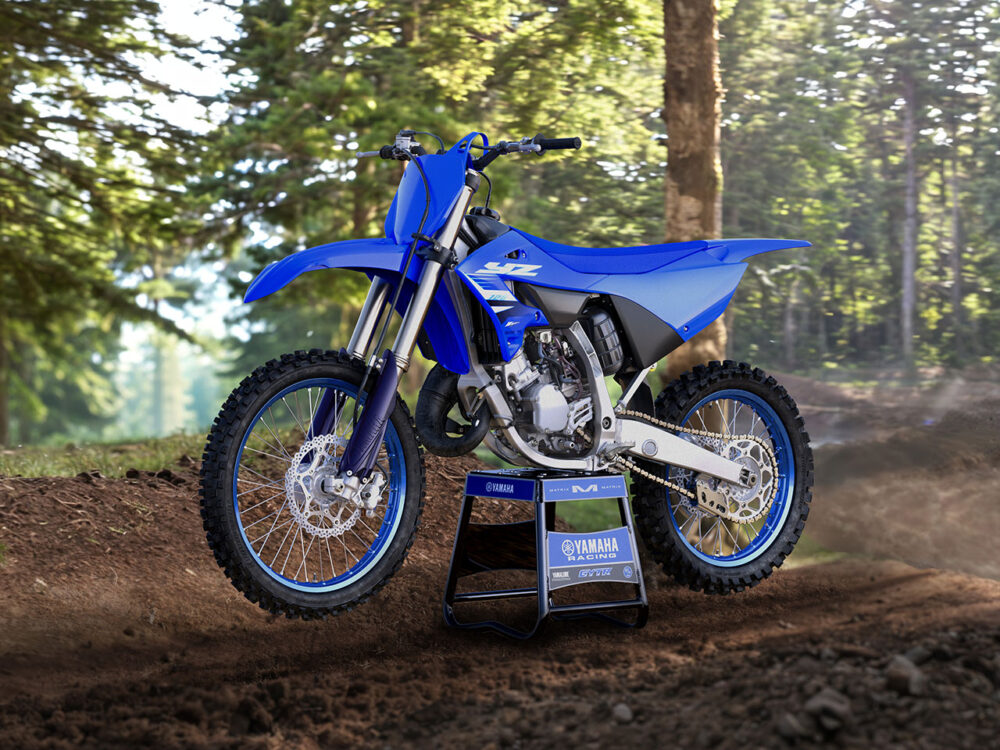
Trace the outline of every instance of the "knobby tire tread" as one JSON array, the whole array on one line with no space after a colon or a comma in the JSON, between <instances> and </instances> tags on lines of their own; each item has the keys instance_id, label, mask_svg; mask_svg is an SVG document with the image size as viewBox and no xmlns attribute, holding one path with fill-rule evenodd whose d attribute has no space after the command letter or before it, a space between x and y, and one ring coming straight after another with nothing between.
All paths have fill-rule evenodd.
<instances>
[{"instance_id":1,"label":"knobby tire tread","mask_svg":"<svg viewBox=\"0 0 1000 750\"><path fill-rule=\"evenodd\" d=\"M313 606L289 602L257 581L238 554L238 547L245 549L241 539L232 539L226 528L227 506L232 508L232 498L226 491L228 476L233 470L233 445L239 446L247 421L256 415L248 412L249 407L264 396L282 378L305 366L329 366L345 367L357 373L358 385L364 373L364 364L344 351L328 351L312 349L282 355L257 368L241 382L225 402L210 431L202 459L200 495L203 525L209 545L219 566L235 587L249 600L272 614L280 614L292 619L325 619L351 610L369 599L385 586L401 567L411 547L420 523L425 500L425 469L422 449L416 437L415 424L407 406L397 394L395 410L401 410L410 434L399 436L404 450L403 461L407 461L407 442L411 443L419 470L416 516L402 550L387 573L359 595L342 603L324 606ZM406 491L410 484L410 466L408 465L404 504L414 501ZM405 534L406 530L401 527L397 533ZM371 378L366 390L373 386Z\"/></svg>"},{"instance_id":2,"label":"knobby tire tread","mask_svg":"<svg viewBox=\"0 0 1000 750\"><path fill-rule=\"evenodd\" d=\"M676 581L694 590L712 594L738 592L757 585L783 563L800 537L809 513L814 475L813 457L803 420L793 399L773 377L749 364L726 360L697 366L681 375L665 387L655 402L655 418L679 424L694 404L714 392L740 387L761 396L775 410L788 432L795 464L795 484L788 516L774 541L761 555L743 565L728 568L712 565L691 553L678 536L666 500L666 487L637 475L632 480L632 495L637 529L653 557ZM667 469L661 465L644 462L643 468L665 478Z\"/></svg>"}]
</instances>

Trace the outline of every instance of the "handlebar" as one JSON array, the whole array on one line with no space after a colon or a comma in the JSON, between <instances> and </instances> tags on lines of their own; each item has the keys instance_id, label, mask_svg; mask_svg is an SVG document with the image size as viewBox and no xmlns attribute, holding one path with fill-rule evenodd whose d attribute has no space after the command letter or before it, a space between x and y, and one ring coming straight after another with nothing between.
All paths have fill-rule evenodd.
<instances>
[{"instance_id":1,"label":"handlebar","mask_svg":"<svg viewBox=\"0 0 1000 750\"><path fill-rule=\"evenodd\" d=\"M569 138L558 138L550 139L537 135L533 138L523 138L518 141L507 142L501 141L495 144L485 151L481 157L473 162L473 168L477 171L481 171L500 155L512 153L533 153L540 155L547 150L568 149L579 149L581 145L581 139L577 137Z\"/></svg>"},{"instance_id":2,"label":"handlebar","mask_svg":"<svg viewBox=\"0 0 1000 750\"><path fill-rule=\"evenodd\" d=\"M534 143L541 147L541 151L549 150L568 149L573 149L577 150L581 148L581 140L579 137L567 138L543 138L537 135L533 140Z\"/></svg>"},{"instance_id":3,"label":"handlebar","mask_svg":"<svg viewBox=\"0 0 1000 750\"><path fill-rule=\"evenodd\" d=\"M537 134L534 138L525 137L517 141L500 141L485 149L484 153L471 164L475 170L480 172L500 155L515 153L533 153L540 155L548 150L580 149L582 144L580 137L562 138L545 138ZM407 160L414 156L426 154L425 150L411 138L418 132L405 130L397 135L396 144L384 146L376 151L356 152L358 158L377 156L383 159Z\"/></svg>"}]
</instances>

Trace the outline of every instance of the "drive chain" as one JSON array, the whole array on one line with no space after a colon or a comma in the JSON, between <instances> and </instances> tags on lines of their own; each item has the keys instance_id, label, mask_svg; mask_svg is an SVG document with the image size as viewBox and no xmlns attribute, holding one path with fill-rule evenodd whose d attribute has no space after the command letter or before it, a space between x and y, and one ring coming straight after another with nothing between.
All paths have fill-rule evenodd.
<instances>
[{"instance_id":1,"label":"drive chain","mask_svg":"<svg viewBox=\"0 0 1000 750\"><path fill-rule=\"evenodd\" d=\"M742 523L746 523L757 519L769 509L777 489L777 465L772 449L761 439L751 434L726 436L709 431L680 426L658 419L642 412L631 410L623 410L616 416L638 419L659 428L669 430L676 434L685 433L694 436L726 441L745 440L757 443L769 461L771 474L776 479L772 481L768 496L762 505L760 513L752 519L729 519ZM695 493L678 484L644 469L633 461L621 455L614 457L614 463L628 470L660 484L697 503L697 497Z\"/></svg>"}]
</instances>

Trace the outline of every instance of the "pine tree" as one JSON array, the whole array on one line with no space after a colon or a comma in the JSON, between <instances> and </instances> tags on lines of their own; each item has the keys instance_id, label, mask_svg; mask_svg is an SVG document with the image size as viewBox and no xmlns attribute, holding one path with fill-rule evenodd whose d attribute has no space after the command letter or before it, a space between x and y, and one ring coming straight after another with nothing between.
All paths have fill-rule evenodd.
<instances>
[{"instance_id":1,"label":"pine tree","mask_svg":"<svg viewBox=\"0 0 1000 750\"><path fill-rule=\"evenodd\" d=\"M166 89L141 75L139 56L183 44L158 28L158 4L149 0L124 0L112 3L99 0L11 0L0 7L0 166L0 403L0 445L10 443L11 392L20 394L15 408L24 423L32 414L41 419L46 406L37 399L36 374L49 370L38 363L82 360L74 346L99 338L107 351L117 334L116 324L107 325L107 316L149 320L174 328L152 311L137 305L134 293L116 284L115 270L128 261L120 254L133 230L129 222L161 188L154 178L178 163L178 145L190 142L188 134L153 114L154 96ZM68 371L84 380L100 376L101 369L85 367ZM83 352L83 362L94 361L91 352Z\"/></svg>"}]
</instances>

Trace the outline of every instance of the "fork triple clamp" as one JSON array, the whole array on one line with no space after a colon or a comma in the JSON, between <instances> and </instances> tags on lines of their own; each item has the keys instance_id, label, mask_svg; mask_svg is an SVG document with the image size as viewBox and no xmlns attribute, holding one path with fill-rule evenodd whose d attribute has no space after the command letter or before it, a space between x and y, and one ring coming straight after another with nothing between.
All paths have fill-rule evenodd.
<instances>
[{"instance_id":1,"label":"fork triple clamp","mask_svg":"<svg viewBox=\"0 0 1000 750\"><path fill-rule=\"evenodd\" d=\"M489 629L513 638L524 639L533 636L547 619L563 620L590 617L626 627L642 627L648 619L648 603L638 555L626 483L622 474L557 472L539 469L511 469L468 473L444 598L444 619L449 626L470 629ZM616 500L622 525L593 533L565 533L554 530L556 503L586 499ZM456 616L456 605L525 597L537 599L537 614L534 625L525 631L496 620L465 621ZM484 499L531 503L535 514L532 520L502 524L472 523L471 516L475 501ZM535 571L536 586L457 592L459 580L475 574L516 570ZM582 584L608 582L628 586L632 595L621 599L559 604L553 602L552 591ZM608 613L634 611L633 619L625 620Z\"/></svg>"}]
</instances>

